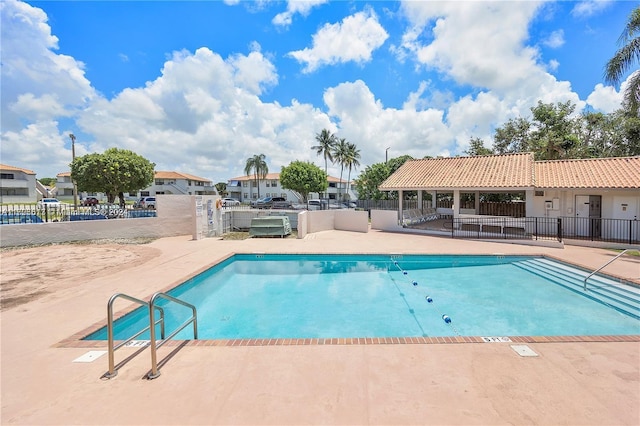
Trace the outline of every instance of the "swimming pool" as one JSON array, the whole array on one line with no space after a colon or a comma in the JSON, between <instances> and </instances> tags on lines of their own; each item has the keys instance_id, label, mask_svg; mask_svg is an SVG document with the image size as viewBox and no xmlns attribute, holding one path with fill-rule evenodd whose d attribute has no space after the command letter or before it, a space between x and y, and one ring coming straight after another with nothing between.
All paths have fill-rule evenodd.
<instances>
[{"instance_id":1,"label":"swimming pool","mask_svg":"<svg viewBox=\"0 0 640 426\"><path fill-rule=\"evenodd\" d=\"M591 278L591 290L585 295L580 289L587 272L546 258L526 256L393 255L303 255L242 254L235 255L169 291L171 295L197 306L199 339L233 339L464 336L539 336L640 335L640 289L600 277ZM114 331L116 340L127 339L148 324L148 310L141 308L117 320ZM191 312L180 305L164 303L168 331L184 322ZM88 336L84 340L107 340L105 327ZM187 327L175 339L192 339L192 331ZM620 303L600 294L607 292L622 294Z\"/></svg>"}]
</instances>

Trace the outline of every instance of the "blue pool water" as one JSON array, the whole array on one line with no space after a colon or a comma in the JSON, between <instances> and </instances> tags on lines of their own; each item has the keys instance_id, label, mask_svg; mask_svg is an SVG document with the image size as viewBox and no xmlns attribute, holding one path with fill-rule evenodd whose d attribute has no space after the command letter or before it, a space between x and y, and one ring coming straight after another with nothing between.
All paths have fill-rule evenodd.
<instances>
[{"instance_id":1,"label":"blue pool water","mask_svg":"<svg viewBox=\"0 0 640 426\"><path fill-rule=\"evenodd\" d=\"M388 255L236 255L169 291L171 295L197 306L199 339L374 337L448 336L589 335L611 335L640 334L640 320L539 275L525 270L520 266L537 258L520 256L400 256L393 258ZM122 341L148 325L148 310L141 308L116 321L115 338ZM164 306L169 333L192 315L189 309L163 300L158 305ZM87 336L87 340L106 340L106 328ZM174 338L191 340L193 333L191 325ZM451 319L450 323L443 322L443 314ZM116 311L129 302L120 302ZM148 334L138 338L148 339Z\"/></svg>"}]
</instances>

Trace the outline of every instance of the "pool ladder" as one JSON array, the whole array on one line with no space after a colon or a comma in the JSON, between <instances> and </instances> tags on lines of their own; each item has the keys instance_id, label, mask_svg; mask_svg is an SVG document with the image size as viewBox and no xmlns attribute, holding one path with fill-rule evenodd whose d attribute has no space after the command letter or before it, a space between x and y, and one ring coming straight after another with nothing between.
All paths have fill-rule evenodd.
<instances>
[{"instance_id":1,"label":"pool ladder","mask_svg":"<svg viewBox=\"0 0 640 426\"><path fill-rule=\"evenodd\" d=\"M115 293L109 300L107 306L108 357L109 367L109 371L103 375L107 378L114 378L118 372L115 366L115 351L133 340L147 331L150 332L151 364L151 371L147 374L147 378L152 379L157 378L160 374L157 364L157 349L173 337L190 324L193 323L194 335L194 340L197 340L197 312L195 306L162 292L156 292L148 302L136 298L122 293ZM126 340L114 345L114 331L113 308L115 301L120 298L125 299L143 306L147 306L149 313L149 325L138 332ZM165 338L165 318L164 309L156 305L157 299L163 299L174 302L189 308L192 310L192 316L177 328L170 335ZM156 326L160 325L161 340L156 344ZM156 321L155 314L157 310L160 314L160 318Z\"/></svg>"},{"instance_id":2,"label":"pool ladder","mask_svg":"<svg viewBox=\"0 0 640 426\"><path fill-rule=\"evenodd\" d=\"M583 287L583 289L586 293L587 289L587 280L593 276L595 274L613 262L626 253L626 252L632 250L630 249L625 249L620 253L606 263L589 274L584 280Z\"/></svg>"}]
</instances>

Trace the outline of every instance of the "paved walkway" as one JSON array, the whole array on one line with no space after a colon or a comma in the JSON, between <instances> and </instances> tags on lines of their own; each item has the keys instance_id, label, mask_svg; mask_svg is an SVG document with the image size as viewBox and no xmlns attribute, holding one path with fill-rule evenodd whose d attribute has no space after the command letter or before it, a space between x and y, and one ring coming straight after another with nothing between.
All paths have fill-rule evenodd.
<instances>
[{"instance_id":1,"label":"paved walkway","mask_svg":"<svg viewBox=\"0 0 640 426\"><path fill-rule=\"evenodd\" d=\"M106 355L88 363L71 362L87 352L87 348L59 347L59 343L91 324L104 321L106 300L118 290L145 299L155 291L176 284L232 253L274 252L285 253L392 253L545 254L592 269L601 265L616 254L610 251L580 247L553 248L457 240L416 235L370 232L366 234L332 231L312 234L304 239L254 239L239 241L206 240L194 241L187 237L164 238L142 247L151 254L138 263L132 261L106 275L88 276L50 284L54 291L36 300L5 310L0 318L2 363L1 368L2 424L177 424L481 424L640 424L640 342L611 342L529 343L539 357L519 357L507 343L347 345L164 347L159 350L159 359L167 359L159 378L149 381L142 378L149 369L148 348L125 364L113 380L100 380L107 367ZM627 257L610 265L605 271L640 283L640 259ZM115 353L119 362L140 349L124 348ZM90 270L91 265L72 265Z\"/></svg>"}]
</instances>

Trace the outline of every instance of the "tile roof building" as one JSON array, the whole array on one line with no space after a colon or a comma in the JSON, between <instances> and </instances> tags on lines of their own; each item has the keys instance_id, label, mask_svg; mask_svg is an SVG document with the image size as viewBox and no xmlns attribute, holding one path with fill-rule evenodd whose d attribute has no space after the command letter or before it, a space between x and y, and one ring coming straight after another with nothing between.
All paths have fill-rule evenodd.
<instances>
[{"instance_id":1,"label":"tile roof building","mask_svg":"<svg viewBox=\"0 0 640 426\"><path fill-rule=\"evenodd\" d=\"M516 193L521 201L526 203L525 216L551 218L566 217L582 219L614 219L638 221L629 232L640 233L640 156L629 157L535 161L533 153L516 154L410 160L406 162L378 187L382 191L398 191L402 199L404 191L417 191L419 206L423 206L423 192L431 194L431 207L435 207L436 193L453 193L453 207L449 209L438 209L438 213L456 216L467 215L478 215L480 210L478 204L484 193ZM475 194L475 208L460 209L460 194Z\"/></svg>"},{"instance_id":2,"label":"tile roof building","mask_svg":"<svg viewBox=\"0 0 640 426\"><path fill-rule=\"evenodd\" d=\"M543 188L595 188L640 189L640 157L627 157L541 161L534 161L533 153L465 157L436 158L407 161L391 176L380 185L379 189L384 191L393 190L451 190L456 189L465 190L507 190Z\"/></svg>"},{"instance_id":3,"label":"tile roof building","mask_svg":"<svg viewBox=\"0 0 640 426\"><path fill-rule=\"evenodd\" d=\"M255 180L255 175L245 175L229 179L227 183L227 191L230 197L234 198L242 202L248 202L258 198L258 192L260 197L282 197L295 203L302 201L296 193L288 189L282 188L280 181L280 173L268 173L265 178L259 180L259 192ZM347 190L347 186L349 186L349 199L357 199L346 179L341 180L332 176L327 177L328 186L327 191L325 196L331 199L339 199ZM319 198L321 194L312 193L308 195L310 199Z\"/></svg>"}]
</instances>

